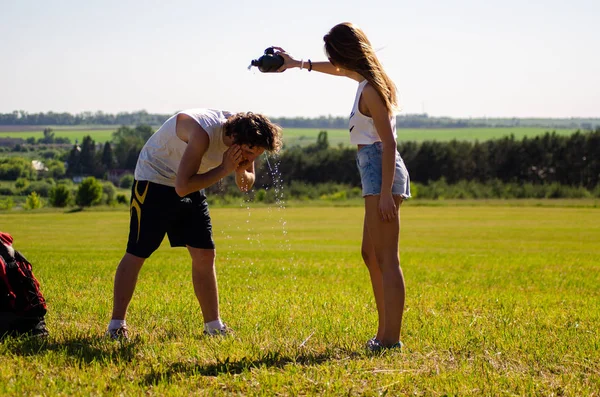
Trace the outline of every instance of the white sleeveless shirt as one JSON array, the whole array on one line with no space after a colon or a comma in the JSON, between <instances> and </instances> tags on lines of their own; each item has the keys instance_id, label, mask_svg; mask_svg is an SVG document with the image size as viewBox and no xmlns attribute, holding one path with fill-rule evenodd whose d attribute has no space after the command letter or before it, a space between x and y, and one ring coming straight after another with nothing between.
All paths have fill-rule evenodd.
<instances>
[{"instance_id":1,"label":"white sleeveless shirt","mask_svg":"<svg viewBox=\"0 0 600 397\"><path fill-rule=\"evenodd\" d=\"M359 109L359 104L363 89L368 84L368 80L365 79L359 84L349 121L350 140L351 144L369 145L381 141L381 140L375 128L373 119L362 114ZM393 115L390 119L391 126L394 138L397 138L396 127L396 119Z\"/></svg>"},{"instance_id":2,"label":"white sleeveless shirt","mask_svg":"<svg viewBox=\"0 0 600 397\"><path fill-rule=\"evenodd\" d=\"M223 155L228 148L223 141L223 125L231 113L223 111L210 109L190 109L178 113L169 118L150 138L141 150L136 166L134 176L136 180L143 180L174 187L178 168L187 144L176 135L176 122L178 114L186 114L195 120L207 132L209 139L209 146L202 159L198 172L200 174L205 173L221 164Z\"/></svg>"}]
</instances>

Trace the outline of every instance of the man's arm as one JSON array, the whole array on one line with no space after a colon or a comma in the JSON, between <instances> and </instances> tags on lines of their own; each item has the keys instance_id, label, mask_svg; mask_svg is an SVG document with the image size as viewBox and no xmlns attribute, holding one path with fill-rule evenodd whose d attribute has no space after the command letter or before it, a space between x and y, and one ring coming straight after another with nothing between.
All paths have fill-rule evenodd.
<instances>
[{"instance_id":1,"label":"man's arm","mask_svg":"<svg viewBox=\"0 0 600 397\"><path fill-rule=\"evenodd\" d=\"M212 185L236 169L237 166L241 160L241 152L238 146L233 146L228 149L223 158L223 163L217 167L203 174L198 173L202 158L209 146L210 141L208 135L197 122L190 117L184 114L180 114L177 119L177 135L183 140L187 142L187 146L184 152L177 172L175 189L178 195L182 197L191 193L205 188Z\"/></svg>"},{"instance_id":2,"label":"man's arm","mask_svg":"<svg viewBox=\"0 0 600 397\"><path fill-rule=\"evenodd\" d=\"M249 166L240 170L236 170L235 179L236 183L240 190L246 192L250 190L253 186L255 181L255 165L253 160Z\"/></svg>"}]
</instances>

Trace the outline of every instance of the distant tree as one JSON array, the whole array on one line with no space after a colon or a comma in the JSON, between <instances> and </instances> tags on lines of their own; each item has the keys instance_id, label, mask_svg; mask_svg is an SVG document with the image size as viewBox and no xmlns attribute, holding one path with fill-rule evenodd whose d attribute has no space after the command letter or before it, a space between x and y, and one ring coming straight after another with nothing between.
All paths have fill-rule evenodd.
<instances>
[{"instance_id":1,"label":"distant tree","mask_svg":"<svg viewBox=\"0 0 600 397\"><path fill-rule=\"evenodd\" d=\"M67 161L67 175L71 176L80 175L82 171L80 160L81 156L81 149L79 145L74 145L72 149L70 150L69 155Z\"/></svg>"},{"instance_id":2,"label":"distant tree","mask_svg":"<svg viewBox=\"0 0 600 397\"><path fill-rule=\"evenodd\" d=\"M83 139L81 147L80 162L81 169L83 174L93 175L96 171L95 156L95 143L91 137L92 136L86 135Z\"/></svg>"},{"instance_id":3,"label":"distant tree","mask_svg":"<svg viewBox=\"0 0 600 397\"><path fill-rule=\"evenodd\" d=\"M25 178L18 178L15 182L15 188L20 189L18 190L25 189L30 184L29 180Z\"/></svg>"},{"instance_id":4,"label":"distant tree","mask_svg":"<svg viewBox=\"0 0 600 397\"><path fill-rule=\"evenodd\" d=\"M50 190L54 187L54 184L45 180L38 180L40 181L35 181L31 183L25 188L21 190L21 195L30 195L33 191L41 197L49 197Z\"/></svg>"},{"instance_id":5,"label":"distant tree","mask_svg":"<svg viewBox=\"0 0 600 397\"><path fill-rule=\"evenodd\" d=\"M51 189L49 195L49 201L52 206L57 207L65 207L71 202L72 198L71 190L64 184L58 184Z\"/></svg>"},{"instance_id":6,"label":"distant tree","mask_svg":"<svg viewBox=\"0 0 600 397\"><path fill-rule=\"evenodd\" d=\"M423 141L420 145L418 150L408 168L410 173L411 180L426 182L440 179L443 175L442 169L445 156L444 151L444 143L433 141Z\"/></svg>"},{"instance_id":7,"label":"distant tree","mask_svg":"<svg viewBox=\"0 0 600 397\"><path fill-rule=\"evenodd\" d=\"M482 144L478 142L475 142L472 149L471 153L469 157L474 162L475 166L473 175L473 179L483 183L487 182L491 179L492 173L491 167L489 161L489 154L487 145Z\"/></svg>"},{"instance_id":8,"label":"distant tree","mask_svg":"<svg viewBox=\"0 0 600 397\"><path fill-rule=\"evenodd\" d=\"M111 170L114 168L114 164L115 162L111 144L109 143L111 142L105 142L102 155L101 162L105 169L106 170Z\"/></svg>"},{"instance_id":9,"label":"distant tree","mask_svg":"<svg viewBox=\"0 0 600 397\"><path fill-rule=\"evenodd\" d=\"M70 144L71 142L69 138L67 137L56 137L55 139L55 143L58 144Z\"/></svg>"},{"instance_id":10,"label":"distant tree","mask_svg":"<svg viewBox=\"0 0 600 397\"><path fill-rule=\"evenodd\" d=\"M38 194L34 191L29 194L29 195L26 200L24 207L24 209L36 209L41 208L43 207L43 203L41 199Z\"/></svg>"},{"instance_id":11,"label":"distant tree","mask_svg":"<svg viewBox=\"0 0 600 397\"><path fill-rule=\"evenodd\" d=\"M141 124L141 125L136 126L135 131L136 135L139 136L144 143L153 135L154 131L154 129L149 125L145 124Z\"/></svg>"},{"instance_id":12,"label":"distant tree","mask_svg":"<svg viewBox=\"0 0 600 397\"><path fill-rule=\"evenodd\" d=\"M65 176L66 172L65 166L63 162L58 160L52 160L47 163L48 170L48 176L57 179L62 178Z\"/></svg>"},{"instance_id":13,"label":"distant tree","mask_svg":"<svg viewBox=\"0 0 600 397\"><path fill-rule=\"evenodd\" d=\"M133 129L129 127L125 126L120 127L113 135L112 141L114 144L114 155L119 168L133 170L135 167L139 153L145 143L153 133L152 127L145 125L141 125Z\"/></svg>"},{"instance_id":14,"label":"distant tree","mask_svg":"<svg viewBox=\"0 0 600 397\"><path fill-rule=\"evenodd\" d=\"M127 156L124 169L134 170L135 169L141 148L130 148L130 149Z\"/></svg>"},{"instance_id":15,"label":"distant tree","mask_svg":"<svg viewBox=\"0 0 600 397\"><path fill-rule=\"evenodd\" d=\"M92 206L100 203L102 199L103 191L103 187L101 183L97 181L95 177L86 177L82 182L79 187L77 191L76 198L76 204L81 207Z\"/></svg>"},{"instance_id":16,"label":"distant tree","mask_svg":"<svg viewBox=\"0 0 600 397\"><path fill-rule=\"evenodd\" d=\"M126 174L122 176L119 181L119 187L128 189L132 187L134 180L134 176L131 174Z\"/></svg>"},{"instance_id":17,"label":"distant tree","mask_svg":"<svg viewBox=\"0 0 600 397\"><path fill-rule=\"evenodd\" d=\"M11 180L13 181L19 178L34 179L34 170L29 159L18 157L10 157L6 158L0 158L0 180Z\"/></svg>"},{"instance_id":18,"label":"distant tree","mask_svg":"<svg viewBox=\"0 0 600 397\"><path fill-rule=\"evenodd\" d=\"M315 153L321 151L325 151L329 149L328 135L327 131L323 130L319 132L316 143L315 144L311 144L304 148L305 153Z\"/></svg>"},{"instance_id":19,"label":"distant tree","mask_svg":"<svg viewBox=\"0 0 600 397\"><path fill-rule=\"evenodd\" d=\"M102 203L108 204L110 205L115 204L116 201L115 198L117 191L115 187L112 183L108 182L104 183L102 183L102 188L103 192L102 197Z\"/></svg>"},{"instance_id":20,"label":"distant tree","mask_svg":"<svg viewBox=\"0 0 600 397\"><path fill-rule=\"evenodd\" d=\"M323 130L319 132L317 140L317 145L319 149L326 150L329 146L328 137L328 135L327 131Z\"/></svg>"},{"instance_id":21,"label":"distant tree","mask_svg":"<svg viewBox=\"0 0 600 397\"><path fill-rule=\"evenodd\" d=\"M55 135L52 129L50 128L44 128L43 133L44 137L39 139L38 143L50 144L55 143Z\"/></svg>"},{"instance_id":22,"label":"distant tree","mask_svg":"<svg viewBox=\"0 0 600 397\"><path fill-rule=\"evenodd\" d=\"M60 153L56 150L47 150L40 153L43 158L47 160L58 158Z\"/></svg>"},{"instance_id":23,"label":"distant tree","mask_svg":"<svg viewBox=\"0 0 600 397\"><path fill-rule=\"evenodd\" d=\"M11 210L14 206L14 200L11 198L13 197L8 197L4 198L0 198L0 210Z\"/></svg>"}]
</instances>

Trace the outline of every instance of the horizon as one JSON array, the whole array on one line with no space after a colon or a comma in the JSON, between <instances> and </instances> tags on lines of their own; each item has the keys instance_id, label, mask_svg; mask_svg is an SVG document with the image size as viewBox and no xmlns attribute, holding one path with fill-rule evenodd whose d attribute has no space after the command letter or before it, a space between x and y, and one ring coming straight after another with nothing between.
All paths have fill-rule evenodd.
<instances>
[{"instance_id":1,"label":"horizon","mask_svg":"<svg viewBox=\"0 0 600 397\"><path fill-rule=\"evenodd\" d=\"M438 116L425 113L396 113L396 117L416 117L420 116L435 119L471 120L517 119L518 120L578 120L582 119L589 120L600 120L600 116L552 117L527 116L521 117L510 116L500 117L473 116L463 117L443 116ZM86 113L94 114L101 113L106 115L133 114L144 112L150 115L158 115L171 116L184 109L179 110L172 112L151 112L144 109L140 109L131 111L107 112L100 110L86 110L76 113L65 111L58 111L52 110L40 112L30 112L24 109L16 109L9 112L0 112L0 114L11 114L14 112L23 112L30 114L42 113L46 114L50 113L59 114L67 113L76 116ZM340 115L324 114L311 117L303 116L277 116L267 114L268 117L278 119L282 118L289 119L298 119L303 118L308 119L331 118L347 118L347 115Z\"/></svg>"},{"instance_id":2,"label":"horizon","mask_svg":"<svg viewBox=\"0 0 600 397\"><path fill-rule=\"evenodd\" d=\"M144 109L153 114L172 114L181 109L202 107L263 113L276 118L347 117L355 97L356 82L294 68L282 74L265 74L245 68L270 45L280 45L298 59L326 60L321 39L334 24L349 20L364 29L385 69L399 89L400 116L426 113L431 117L461 119L530 118L555 119L600 117L600 52L590 50L599 46L600 29L595 20L600 13L600 2L577 0L567 3L549 0L542 7L511 0L498 4L461 0L448 4L440 0L427 0L418 4L402 0L375 0L367 6L356 0L333 0L325 4L312 0L299 4L278 4L261 8L237 0L216 4L202 4L188 0L151 4L137 0L84 3L67 0L59 3L0 2L0 35L9 39L0 42L0 53L6 55L0 65L0 114L22 109L30 113L134 112ZM289 23L292 17L303 24Z\"/></svg>"}]
</instances>

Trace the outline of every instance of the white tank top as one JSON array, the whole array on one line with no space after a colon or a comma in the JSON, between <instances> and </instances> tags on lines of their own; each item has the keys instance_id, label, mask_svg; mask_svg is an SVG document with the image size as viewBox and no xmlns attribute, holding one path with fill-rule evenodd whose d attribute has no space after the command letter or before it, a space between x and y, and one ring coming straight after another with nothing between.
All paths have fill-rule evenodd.
<instances>
[{"instance_id":1,"label":"white tank top","mask_svg":"<svg viewBox=\"0 0 600 397\"><path fill-rule=\"evenodd\" d=\"M359 104L363 89L368 84L368 80L363 80L359 85L357 91L356 96L350 117L349 122L350 140L351 144L369 145L381 141L381 140L375 128L373 119L362 114L359 109ZM397 138L396 127L396 120L395 116L390 117L390 121L394 138Z\"/></svg>"},{"instance_id":2,"label":"white tank top","mask_svg":"<svg viewBox=\"0 0 600 397\"><path fill-rule=\"evenodd\" d=\"M202 159L198 172L202 174L222 164L222 156L228 148L223 141L223 125L231 113L223 111L210 109L190 109L178 113L169 118L150 138L141 150L136 166L134 176L136 180L143 180L174 187L178 168L187 144L176 135L176 120L178 114L186 114L195 120L207 132L209 139L209 146Z\"/></svg>"}]
</instances>

